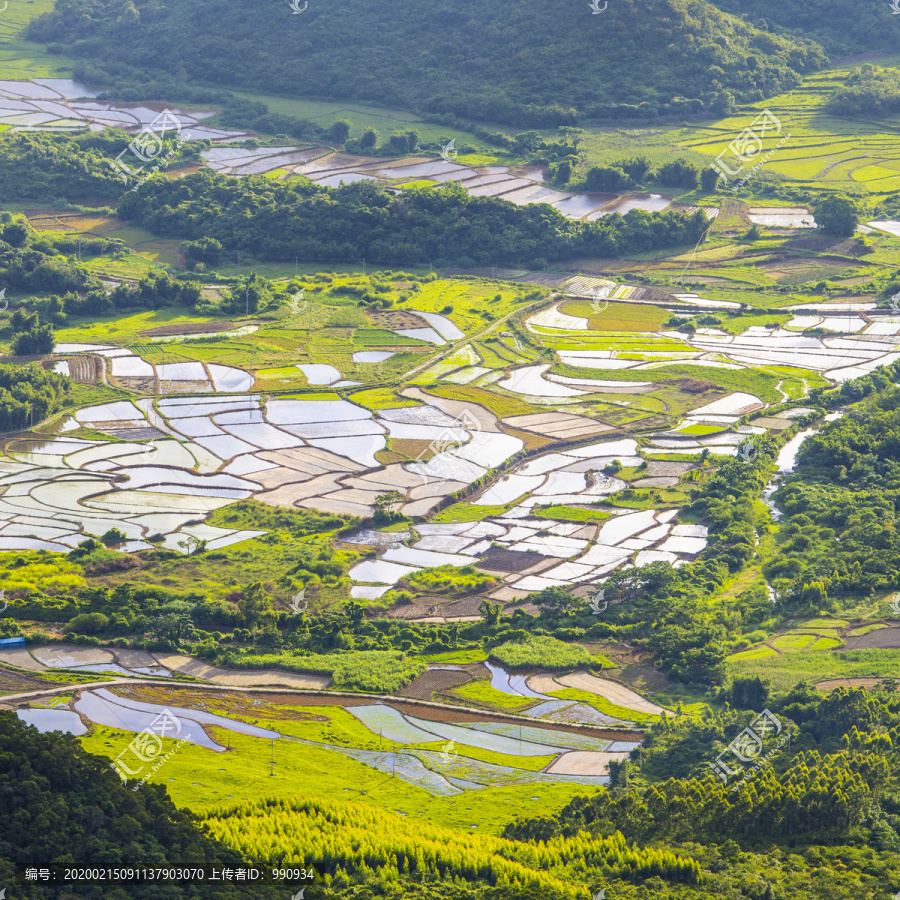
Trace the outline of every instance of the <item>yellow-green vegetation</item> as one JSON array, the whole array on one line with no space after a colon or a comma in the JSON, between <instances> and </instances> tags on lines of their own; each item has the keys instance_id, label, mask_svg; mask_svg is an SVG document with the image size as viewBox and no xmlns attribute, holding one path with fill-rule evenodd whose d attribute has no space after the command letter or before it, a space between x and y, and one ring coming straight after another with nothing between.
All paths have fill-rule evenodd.
<instances>
[{"instance_id":1,"label":"yellow-green vegetation","mask_svg":"<svg viewBox=\"0 0 900 900\"><path fill-rule=\"evenodd\" d=\"M778 656L777 651L766 645L761 646L737 653L733 654L729 659L735 662L749 660L762 659L774 657Z\"/></svg>"},{"instance_id":2,"label":"yellow-green vegetation","mask_svg":"<svg viewBox=\"0 0 900 900\"><path fill-rule=\"evenodd\" d=\"M340 103L324 100L304 99L253 91L233 91L236 96L265 103L271 113L316 121L320 125L327 127L339 120L346 120L352 123L351 136L360 137L365 129L371 127L383 134L389 134L396 130L416 129L424 142L440 142L444 144L452 138L456 140L457 146L482 144L478 138L461 129L424 121L411 112L358 102ZM458 155L457 162L466 165L490 165L497 161L497 157L485 154Z\"/></svg>"},{"instance_id":3,"label":"yellow-green vegetation","mask_svg":"<svg viewBox=\"0 0 900 900\"><path fill-rule=\"evenodd\" d=\"M815 636L806 634L789 634L778 636L772 640L772 646L779 650L785 651L796 650L802 650L806 648L815 641Z\"/></svg>"},{"instance_id":4,"label":"yellow-green vegetation","mask_svg":"<svg viewBox=\"0 0 900 900\"><path fill-rule=\"evenodd\" d=\"M606 308L600 310L585 300L570 300L560 306L560 312L571 316L589 319L589 329L601 332L625 333L636 332L658 332L671 314L657 306L610 302Z\"/></svg>"},{"instance_id":5,"label":"yellow-green vegetation","mask_svg":"<svg viewBox=\"0 0 900 900\"><path fill-rule=\"evenodd\" d=\"M100 343L121 346L139 346L143 352L152 341L141 333L166 326L180 325L217 324L222 320L209 316L203 316L183 307L169 307L160 309L121 314L114 317L99 319L95 317L82 319L70 318L64 326L56 329L55 334L58 341L76 343ZM160 351L172 345L159 345Z\"/></svg>"},{"instance_id":6,"label":"yellow-green vegetation","mask_svg":"<svg viewBox=\"0 0 900 900\"><path fill-rule=\"evenodd\" d=\"M646 876L663 865L674 865L675 859L670 852L630 849L620 833L575 844L557 838L545 845L539 858L530 845L481 834L448 829L433 822L420 822L411 830L408 821L394 812L371 809L350 801L326 802L303 799L271 804L263 800L232 809L217 810L204 820L210 833L240 853L271 861L285 861L312 866L324 861L354 872L365 859L368 871L377 870L384 881L397 881L401 869L430 880L468 881L483 877L508 886L512 893L580 900L586 891L569 883L573 872L583 871L597 858L606 858L609 875ZM326 874L320 881L329 886L332 879ZM686 873L690 869L689 860L683 860Z\"/></svg>"},{"instance_id":7,"label":"yellow-green vegetation","mask_svg":"<svg viewBox=\"0 0 900 900\"><path fill-rule=\"evenodd\" d=\"M71 77L71 61L56 51L52 52L42 44L25 40L23 36L26 27L32 19L52 11L55 5L54 0L29 0L29 3L18 3L10 5L4 9L0 29L3 39L3 45L0 54L4 78L29 80L36 77Z\"/></svg>"},{"instance_id":8,"label":"yellow-green vegetation","mask_svg":"<svg viewBox=\"0 0 900 900\"><path fill-rule=\"evenodd\" d=\"M86 585L83 571L80 566L61 555L35 551L20 551L15 554L0 554L0 581L6 593L7 600L13 600L31 595L63 596L75 593Z\"/></svg>"},{"instance_id":9,"label":"yellow-green vegetation","mask_svg":"<svg viewBox=\"0 0 900 900\"><path fill-rule=\"evenodd\" d=\"M410 398L404 397L390 388L374 388L354 391L348 395L348 399L358 405L373 411L392 408L420 406L420 402Z\"/></svg>"},{"instance_id":10,"label":"yellow-green vegetation","mask_svg":"<svg viewBox=\"0 0 900 900\"><path fill-rule=\"evenodd\" d=\"M772 690L785 691L793 687L798 681L807 680L813 683L831 679L865 677L897 677L897 650L874 649L834 652L830 650L808 650L802 653L773 654L765 658L750 657L745 654L738 654L728 659L729 670L733 674L748 678L758 676L771 682Z\"/></svg>"},{"instance_id":11,"label":"yellow-green vegetation","mask_svg":"<svg viewBox=\"0 0 900 900\"><path fill-rule=\"evenodd\" d=\"M447 595L465 595L488 589L496 583L496 577L480 571L473 566L460 567L448 565L424 569L405 575L398 584L398 589L406 589L421 593L433 593Z\"/></svg>"},{"instance_id":12,"label":"yellow-green vegetation","mask_svg":"<svg viewBox=\"0 0 900 900\"><path fill-rule=\"evenodd\" d=\"M687 427L678 429L677 432L680 435L684 435L703 436L718 433L724 429L713 425L699 424L694 424Z\"/></svg>"},{"instance_id":13,"label":"yellow-green vegetation","mask_svg":"<svg viewBox=\"0 0 900 900\"><path fill-rule=\"evenodd\" d=\"M535 704L532 699L506 693L493 688L489 682L482 680L477 680L453 689L450 693L463 699L476 701L480 704L507 709L520 710Z\"/></svg>"},{"instance_id":14,"label":"yellow-green vegetation","mask_svg":"<svg viewBox=\"0 0 900 900\"><path fill-rule=\"evenodd\" d=\"M501 515L507 511L508 506L480 506L464 503L458 503L450 506L433 516L433 522L439 523L477 522L492 517Z\"/></svg>"},{"instance_id":15,"label":"yellow-green vegetation","mask_svg":"<svg viewBox=\"0 0 900 900\"><path fill-rule=\"evenodd\" d=\"M285 798L300 796L325 800L349 796L362 807L393 810L449 828L458 828L461 820L477 825L480 832L497 834L526 809L558 808L585 791L582 785L520 783L487 788L457 797L435 796L416 785L390 777L390 763L385 773L323 744L391 752L391 741L379 742L379 738L339 707L302 707L295 713L268 718L261 712L253 724L279 732L303 737L304 742L290 739L275 740L274 778L270 775L271 741L213 727L214 740L229 751L223 754L195 745L164 738L162 756L177 747L177 751L150 780L165 786L175 803L199 812L225 808L264 797ZM113 759L127 748L135 733L94 725L90 733L79 739L87 752ZM432 744L430 749L439 750L443 744ZM492 754L492 763L502 755ZM315 721L325 716L325 724Z\"/></svg>"},{"instance_id":16,"label":"yellow-green vegetation","mask_svg":"<svg viewBox=\"0 0 900 900\"><path fill-rule=\"evenodd\" d=\"M402 189L427 188L432 189L438 187L440 183L425 179L419 179L414 181L406 181L396 184Z\"/></svg>"},{"instance_id":17,"label":"yellow-green vegetation","mask_svg":"<svg viewBox=\"0 0 900 900\"><path fill-rule=\"evenodd\" d=\"M327 654L306 655L288 653L258 654L248 654L234 659L232 664L243 669L283 668L290 671L331 674L333 688L376 693L393 693L406 685L427 668L419 658L406 657L401 651L384 650L350 651L338 654Z\"/></svg>"},{"instance_id":18,"label":"yellow-green vegetation","mask_svg":"<svg viewBox=\"0 0 900 900\"><path fill-rule=\"evenodd\" d=\"M610 518L610 514L602 511L566 505L552 505L550 506L539 506L535 509L542 518L573 522L597 523L602 522Z\"/></svg>"},{"instance_id":19,"label":"yellow-green vegetation","mask_svg":"<svg viewBox=\"0 0 900 900\"><path fill-rule=\"evenodd\" d=\"M492 649L491 655L509 668L541 668L551 670L569 670L590 664L591 658L587 650L579 644L568 644L546 635L527 635L520 640L507 642Z\"/></svg>"}]
</instances>

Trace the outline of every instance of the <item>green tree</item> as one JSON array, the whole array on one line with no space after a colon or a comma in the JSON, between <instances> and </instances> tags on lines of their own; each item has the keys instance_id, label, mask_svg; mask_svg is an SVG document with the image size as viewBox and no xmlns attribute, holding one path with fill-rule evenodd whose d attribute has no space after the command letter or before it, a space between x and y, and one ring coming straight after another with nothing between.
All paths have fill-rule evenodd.
<instances>
[{"instance_id":1,"label":"green tree","mask_svg":"<svg viewBox=\"0 0 900 900\"><path fill-rule=\"evenodd\" d=\"M860 214L857 203L845 194L829 194L822 198L815 208L815 217L817 225L827 234L840 237L848 237L854 234L859 223Z\"/></svg>"},{"instance_id":2,"label":"green tree","mask_svg":"<svg viewBox=\"0 0 900 900\"><path fill-rule=\"evenodd\" d=\"M586 181L586 186L589 191L614 193L625 189L629 183L628 175L620 168L595 166L587 172Z\"/></svg>"},{"instance_id":3,"label":"green tree","mask_svg":"<svg viewBox=\"0 0 900 900\"><path fill-rule=\"evenodd\" d=\"M257 582L246 587L237 602L238 607L241 613L244 623L252 627L257 625L263 620L271 617L273 610L272 601L261 582Z\"/></svg>"},{"instance_id":4,"label":"green tree","mask_svg":"<svg viewBox=\"0 0 900 900\"><path fill-rule=\"evenodd\" d=\"M329 129L327 136L329 141L338 145L343 145L349 137L352 125L349 121L342 119L337 119Z\"/></svg>"},{"instance_id":5,"label":"green tree","mask_svg":"<svg viewBox=\"0 0 900 900\"><path fill-rule=\"evenodd\" d=\"M581 600L562 587L554 586L543 589L530 598L535 605L554 613L564 615L571 613L583 604Z\"/></svg>"},{"instance_id":6,"label":"green tree","mask_svg":"<svg viewBox=\"0 0 900 900\"><path fill-rule=\"evenodd\" d=\"M372 127L367 127L363 132L359 140L361 150L365 153L371 153L376 149L380 135L378 131Z\"/></svg>"},{"instance_id":7,"label":"green tree","mask_svg":"<svg viewBox=\"0 0 900 900\"><path fill-rule=\"evenodd\" d=\"M700 182L702 190L706 193L712 193L716 191L720 177L720 173L708 165L702 169L700 175Z\"/></svg>"},{"instance_id":8,"label":"green tree","mask_svg":"<svg viewBox=\"0 0 900 900\"><path fill-rule=\"evenodd\" d=\"M486 598L481 601L478 610L485 623L488 627L493 627L497 625L500 619L502 610L502 605L492 603Z\"/></svg>"}]
</instances>

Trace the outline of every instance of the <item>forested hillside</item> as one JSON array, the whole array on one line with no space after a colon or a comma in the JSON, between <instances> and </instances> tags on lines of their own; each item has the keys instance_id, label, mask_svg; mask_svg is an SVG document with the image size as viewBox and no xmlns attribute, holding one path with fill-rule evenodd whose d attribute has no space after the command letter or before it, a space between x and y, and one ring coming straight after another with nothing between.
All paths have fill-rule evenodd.
<instances>
[{"instance_id":1,"label":"forested hillside","mask_svg":"<svg viewBox=\"0 0 900 900\"><path fill-rule=\"evenodd\" d=\"M713 0L717 7L777 33L800 36L818 42L832 56L877 50L894 53L900 43L900 23L893 17L891 2L861 3L851 0L822 0L816 3L809 3L804 0Z\"/></svg>"},{"instance_id":2,"label":"forested hillside","mask_svg":"<svg viewBox=\"0 0 900 900\"><path fill-rule=\"evenodd\" d=\"M202 834L193 823L190 814L176 809L163 788L152 784L132 792L109 767L108 762L85 753L72 736L52 733L42 734L22 724L10 711L0 713L0 798L5 812L0 821L0 883L12 886L16 866L133 867L162 867L174 865L209 868L240 864L240 857ZM186 888L170 882L163 888L153 884L120 886L104 896L137 898L228 897L244 895L240 887L197 884ZM19 885L14 888L16 897L102 896L99 886L64 889ZM284 890L257 885L255 896L284 896Z\"/></svg>"},{"instance_id":3,"label":"forested hillside","mask_svg":"<svg viewBox=\"0 0 900 900\"><path fill-rule=\"evenodd\" d=\"M817 68L825 59L820 47L800 37L781 38L699 0L666 0L651 7L636 0L618 0L594 15L588 2L523 0L514 9L498 0L424 4L415 0L309 3L297 17L288 3L158 2L151 0L59 0L54 12L34 21L30 35L83 59L76 73L97 84L116 83L116 91L174 96L188 79L207 86L264 90L294 96L362 100L437 116L532 126L572 124L579 116L652 118L660 114L727 113L733 101L757 101L799 83L798 74Z\"/></svg>"},{"instance_id":4,"label":"forested hillside","mask_svg":"<svg viewBox=\"0 0 900 900\"><path fill-rule=\"evenodd\" d=\"M559 212L544 205L520 206L491 198L470 196L464 188L451 184L440 191L416 188L398 195L365 181L329 190L308 182L276 182L263 178L231 179L204 171L173 181L156 177L140 191L124 194L118 207L119 215L160 235L191 240L212 236L226 249L247 251L261 258L331 260L376 259L385 263L471 266L507 262L534 264L583 256L603 256L644 251L659 247L694 244L710 225L704 213L668 212L652 215L639 211L605 217L590 224L567 219Z\"/></svg>"}]
</instances>

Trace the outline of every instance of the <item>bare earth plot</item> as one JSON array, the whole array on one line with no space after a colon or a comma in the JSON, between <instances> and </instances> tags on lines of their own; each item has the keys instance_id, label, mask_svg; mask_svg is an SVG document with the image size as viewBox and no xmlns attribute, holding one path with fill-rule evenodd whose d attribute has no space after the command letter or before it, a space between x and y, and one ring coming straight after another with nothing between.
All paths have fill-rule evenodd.
<instances>
[{"instance_id":1,"label":"bare earth plot","mask_svg":"<svg viewBox=\"0 0 900 900\"><path fill-rule=\"evenodd\" d=\"M626 752L573 751L562 755L545 770L548 774L567 775L584 775L601 777L608 776L610 761L624 761L630 755Z\"/></svg>"},{"instance_id":2,"label":"bare earth plot","mask_svg":"<svg viewBox=\"0 0 900 900\"><path fill-rule=\"evenodd\" d=\"M656 715L660 715L664 712L663 708L649 701L630 689L610 680L598 678L585 672L577 672L570 675L563 676L555 679L560 685L589 692L603 697L618 706L640 712Z\"/></svg>"}]
</instances>

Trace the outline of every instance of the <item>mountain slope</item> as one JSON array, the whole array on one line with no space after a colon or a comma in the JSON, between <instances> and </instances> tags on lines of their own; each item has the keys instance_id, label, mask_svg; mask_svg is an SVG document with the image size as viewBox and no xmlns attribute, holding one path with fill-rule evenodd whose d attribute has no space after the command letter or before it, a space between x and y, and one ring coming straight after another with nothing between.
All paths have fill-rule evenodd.
<instances>
[{"instance_id":1,"label":"mountain slope","mask_svg":"<svg viewBox=\"0 0 900 900\"><path fill-rule=\"evenodd\" d=\"M813 4L806 0L713 0L714 4L722 10L738 16L745 15L748 21L780 33L801 36L818 42L833 56L873 51L897 52L900 48L900 20L893 11L891 0L861 3L857 0L821 0Z\"/></svg>"},{"instance_id":2,"label":"mountain slope","mask_svg":"<svg viewBox=\"0 0 900 900\"><path fill-rule=\"evenodd\" d=\"M31 37L65 46L65 52L87 59L82 73L96 82L128 87L132 94L170 91L188 81L237 89L257 89L294 96L360 100L432 114L535 127L569 123L584 116L653 117L660 113L726 112L732 95L743 101L756 101L798 83L798 73L817 68L824 59L821 49L808 41L771 36L701 0L615 0L597 15L586 0L522 0L514 7L496 0L393 0L310 0L302 14L294 14L288 0L236 4L218 0L59 0L54 12L33 22Z\"/></svg>"}]
</instances>

